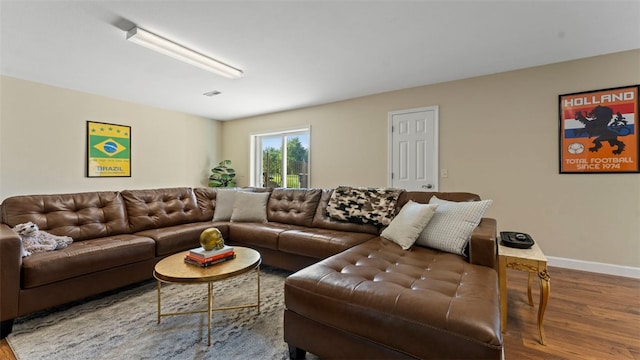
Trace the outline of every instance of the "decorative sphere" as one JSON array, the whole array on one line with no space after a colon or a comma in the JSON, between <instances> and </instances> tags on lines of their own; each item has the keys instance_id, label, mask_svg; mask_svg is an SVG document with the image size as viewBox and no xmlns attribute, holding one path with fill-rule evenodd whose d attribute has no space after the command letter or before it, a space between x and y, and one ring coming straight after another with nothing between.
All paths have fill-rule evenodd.
<instances>
[{"instance_id":1,"label":"decorative sphere","mask_svg":"<svg viewBox=\"0 0 640 360\"><path fill-rule=\"evenodd\" d=\"M224 245L224 240L220 231L216 228L208 228L202 232L199 238L199 241L201 245L206 251L223 249Z\"/></svg>"}]
</instances>

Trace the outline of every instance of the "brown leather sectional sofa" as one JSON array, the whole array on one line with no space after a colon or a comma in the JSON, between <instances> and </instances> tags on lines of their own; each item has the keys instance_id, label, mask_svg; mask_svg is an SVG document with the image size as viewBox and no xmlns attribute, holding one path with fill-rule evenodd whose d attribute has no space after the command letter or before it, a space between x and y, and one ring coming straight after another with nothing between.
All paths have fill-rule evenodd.
<instances>
[{"instance_id":1,"label":"brown leather sectional sofa","mask_svg":"<svg viewBox=\"0 0 640 360\"><path fill-rule=\"evenodd\" d=\"M207 227L218 226L227 242L259 249L265 264L297 272L285 282L285 341L289 344L292 357L299 357L310 351L323 357L348 358L500 358L502 350L496 265L496 221L484 218L470 240L470 258L415 246L408 252L379 236L381 229L372 225L337 221L328 217L325 210L333 189L249 189L253 191L270 191L266 223L211 222L216 204L216 190L207 188L171 188L163 189L7 197L0 206L0 317L3 337L10 333L14 318L151 278L153 267L163 257L198 246L198 236ZM67 248L20 258L20 237L10 228L29 220L52 234L72 236L75 241ZM441 199L456 201L480 200L476 194L403 192L398 199L398 209L409 200L425 203L435 194Z\"/></svg>"}]
</instances>

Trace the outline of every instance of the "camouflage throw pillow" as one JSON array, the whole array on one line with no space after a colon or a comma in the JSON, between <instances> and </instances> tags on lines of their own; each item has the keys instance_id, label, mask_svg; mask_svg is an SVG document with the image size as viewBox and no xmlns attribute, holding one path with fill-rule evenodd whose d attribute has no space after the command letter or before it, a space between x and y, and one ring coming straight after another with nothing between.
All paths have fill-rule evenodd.
<instances>
[{"instance_id":1,"label":"camouflage throw pillow","mask_svg":"<svg viewBox=\"0 0 640 360\"><path fill-rule=\"evenodd\" d=\"M357 187L339 186L333 192L327 206L327 212L330 217L337 220L359 223L367 223L379 226L381 225L385 226L390 224L395 215L395 208L398 197L402 190L390 188L377 188Z\"/></svg>"}]
</instances>

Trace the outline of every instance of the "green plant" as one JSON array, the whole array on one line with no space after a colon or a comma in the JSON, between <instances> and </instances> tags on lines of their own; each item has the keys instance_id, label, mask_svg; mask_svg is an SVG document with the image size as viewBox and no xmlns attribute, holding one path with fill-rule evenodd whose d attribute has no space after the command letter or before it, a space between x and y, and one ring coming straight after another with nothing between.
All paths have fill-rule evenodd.
<instances>
[{"instance_id":1,"label":"green plant","mask_svg":"<svg viewBox=\"0 0 640 360\"><path fill-rule=\"evenodd\" d=\"M213 187L236 187L235 179L236 173L234 169L230 167L232 161L228 160L223 160L215 167L211 171L212 173L209 177L209 182L208 186Z\"/></svg>"}]
</instances>

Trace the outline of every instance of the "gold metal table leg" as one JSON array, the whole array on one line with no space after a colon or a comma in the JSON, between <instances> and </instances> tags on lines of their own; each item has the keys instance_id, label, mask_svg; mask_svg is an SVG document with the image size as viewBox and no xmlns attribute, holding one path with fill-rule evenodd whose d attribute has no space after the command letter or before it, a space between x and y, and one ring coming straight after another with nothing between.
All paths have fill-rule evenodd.
<instances>
[{"instance_id":1,"label":"gold metal table leg","mask_svg":"<svg viewBox=\"0 0 640 360\"><path fill-rule=\"evenodd\" d=\"M258 314L262 313L261 312L260 303L260 268L258 265L257 272L257 297L258 295L257 302L257 306Z\"/></svg>"},{"instance_id":2,"label":"gold metal table leg","mask_svg":"<svg viewBox=\"0 0 640 360\"><path fill-rule=\"evenodd\" d=\"M207 311L208 315L208 346L211 346L211 330L212 326L211 323L212 319L213 303L213 283L209 281L208 286L208 307Z\"/></svg>"},{"instance_id":3,"label":"gold metal table leg","mask_svg":"<svg viewBox=\"0 0 640 360\"><path fill-rule=\"evenodd\" d=\"M208 317L207 322L208 346L211 346L212 318L213 311L217 311L255 307L258 309L258 314L261 311L260 306L261 289L260 276L260 268L259 265L256 269L257 273L257 303L250 304L213 308L214 296L214 288L213 281L207 283L208 288L207 303L207 310L202 310L175 312L161 313L161 291L162 281L158 280L157 293L157 322L160 323L161 317L166 316L182 315L202 313L206 313Z\"/></svg>"},{"instance_id":4,"label":"gold metal table leg","mask_svg":"<svg viewBox=\"0 0 640 360\"><path fill-rule=\"evenodd\" d=\"M161 318L161 281L158 280L157 283L157 323L160 324Z\"/></svg>"},{"instance_id":5,"label":"gold metal table leg","mask_svg":"<svg viewBox=\"0 0 640 360\"><path fill-rule=\"evenodd\" d=\"M548 300L550 288L550 276L545 269L538 273L540 280L540 300L538 312L538 324L541 342L541 344L546 345L543 324L544 315L546 308Z\"/></svg>"}]
</instances>

